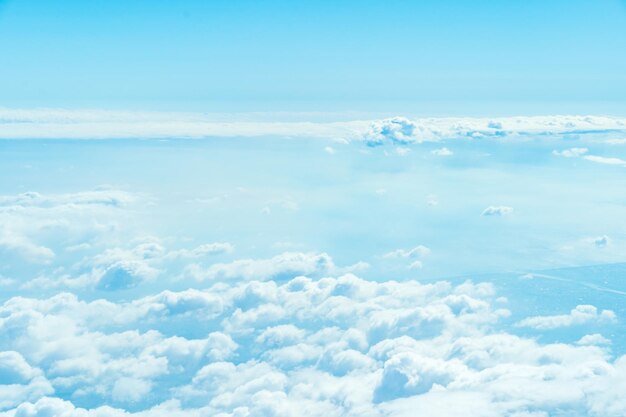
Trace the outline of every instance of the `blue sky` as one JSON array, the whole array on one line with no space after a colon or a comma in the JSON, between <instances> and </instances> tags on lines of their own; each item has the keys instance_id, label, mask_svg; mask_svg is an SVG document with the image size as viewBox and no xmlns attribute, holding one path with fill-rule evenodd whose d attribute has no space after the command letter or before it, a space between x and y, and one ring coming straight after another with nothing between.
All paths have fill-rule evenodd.
<instances>
[{"instance_id":1,"label":"blue sky","mask_svg":"<svg viewBox=\"0 0 626 417\"><path fill-rule=\"evenodd\" d=\"M17 0L3 1L0 7L0 49L3 63L0 67L1 107L39 107L224 111L321 111L402 112L409 115L487 115L589 113L623 115L626 90L626 3L622 1L532 1L516 2L472 1L262 1L106 2Z\"/></svg>"}]
</instances>

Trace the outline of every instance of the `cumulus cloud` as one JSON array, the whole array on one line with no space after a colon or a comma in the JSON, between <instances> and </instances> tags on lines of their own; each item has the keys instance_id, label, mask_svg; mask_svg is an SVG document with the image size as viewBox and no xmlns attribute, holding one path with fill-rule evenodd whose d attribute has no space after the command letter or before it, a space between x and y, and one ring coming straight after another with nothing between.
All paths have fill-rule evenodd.
<instances>
[{"instance_id":1,"label":"cumulus cloud","mask_svg":"<svg viewBox=\"0 0 626 417\"><path fill-rule=\"evenodd\" d=\"M17 234L3 227L0 231L0 253L5 252L9 254L16 254L31 262L40 263L47 263L54 259L56 255L50 248L35 243L25 236Z\"/></svg>"},{"instance_id":2,"label":"cumulus cloud","mask_svg":"<svg viewBox=\"0 0 626 417\"><path fill-rule=\"evenodd\" d=\"M104 300L84 301L69 293L46 299L15 297L0 306L0 372L4 379L31 390L0 404L0 417L49 416L98 416L177 417L271 415L298 416L357 416L409 415L419 408L420 415L439 416L457 412L450 404L478 407L495 416L528 415L528 410L550 414L565 408L580 415L620 415L626 408L620 401L624 359L610 360L602 346L609 342L598 335L591 335L574 344L544 344L497 330L496 323L509 312L501 309L493 285L467 282L457 286L444 282L425 284L414 281L368 281L351 274L313 279L301 276L282 281L225 281L203 290L168 291L133 300L114 302ZM580 306L574 311L594 315L590 306ZM595 317L608 316L605 312L596 312ZM193 334L209 334L197 339Z\"/></svg>"},{"instance_id":3,"label":"cumulus cloud","mask_svg":"<svg viewBox=\"0 0 626 417\"><path fill-rule=\"evenodd\" d=\"M116 402L133 403L137 402L146 396L151 391L152 385L150 382L142 379L124 377L115 381L112 390L112 399Z\"/></svg>"},{"instance_id":4,"label":"cumulus cloud","mask_svg":"<svg viewBox=\"0 0 626 417\"><path fill-rule=\"evenodd\" d=\"M10 259L16 256L33 264L55 264L61 252L67 252L64 248L91 248L90 242L94 242L101 236L113 233L120 214L140 200L139 196L128 192L103 187L92 191L60 194L42 194L35 192L28 192L15 195L0 195L0 260ZM15 266L15 262L6 263Z\"/></svg>"},{"instance_id":5,"label":"cumulus cloud","mask_svg":"<svg viewBox=\"0 0 626 417\"><path fill-rule=\"evenodd\" d=\"M547 330L578 325L589 324L594 323L598 324L616 321L616 316L614 312L610 310L603 310L599 311L595 306L589 305L578 305L567 314L548 316L538 316L526 318L516 324L520 327L528 327L540 330Z\"/></svg>"},{"instance_id":6,"label":"cumulus cloud","mask_svg":"<svg viewBox=\"0 0 626 417\"><path fill-rule=\"evenodd\" d=\"M5 352L0 352L0 380L2 384L12 385L13 384L25 384L36 376L40 375L40 372L32 368L26 361L21 354L15 351L7 351Z\"/></svg>"},{"instance_id":7,"label":"cumulus cloud","mask_svg":"<svg viewBox=\"0 0 626 417\"><path fill-rule=\"evenodd\" d=\"M366 142L369 146L375 146L384 144L388 142L394 144L404 145L414 143L419 143L428 140L433 140L434 138L431 133L427 131L410 120L402 117L395 117L393 118L372 122L369 132L364 135Z\"/></svg>"},{"instance_id":8,"label":"cumulus cloud","mask_svg":"<svg viewBox=\"0 0 626 417\"><path fill-rule=\"evenodd\" d=\"M484 216L502 216L507 215L513 212L513 208L508 206L490 206L483 210L483 211L481 215Z\"/></svg>"}]
</instances>

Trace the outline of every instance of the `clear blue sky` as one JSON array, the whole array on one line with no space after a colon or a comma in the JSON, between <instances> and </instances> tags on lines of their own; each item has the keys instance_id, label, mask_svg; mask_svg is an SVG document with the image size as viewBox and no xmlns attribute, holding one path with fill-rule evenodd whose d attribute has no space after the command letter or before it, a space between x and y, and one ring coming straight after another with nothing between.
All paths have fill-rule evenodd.
<instances>
[{"instance_id":1,"label":"clear blue sky","mask_svg":"<svg viewBox=\"0 0 626 417\"><path fill-rule=\"evenodd\" d=\"M622 0L484 1L217 1L78 1L0 0L0 107L51 107L231 111L401 111L428 114L601 113L626 114L626 2Z\"/></svg>"}]
</instances>

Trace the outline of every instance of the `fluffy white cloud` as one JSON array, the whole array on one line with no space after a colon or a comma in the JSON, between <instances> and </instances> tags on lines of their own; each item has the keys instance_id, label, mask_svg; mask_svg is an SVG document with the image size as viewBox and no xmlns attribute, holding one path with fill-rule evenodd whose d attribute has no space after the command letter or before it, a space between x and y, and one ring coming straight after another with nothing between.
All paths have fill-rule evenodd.
<instances>
[{"instance_id":1,"label":"fluffy white cloud","mask_svg":"<svg viewBox=\"0 0 626 417\"><path fill-rule=\"evenodd\" d=\"M91 290L83 298L65 291L48 298L12 297L0 305L0 383L0 417L49 416L201 417L206 415L227 416L363 416L412 415L418 409L423 416L453 415L469 407L497 417L552 414L565 409L577 415L618 416L626 411L620 395L623 384L623 359L613 359L609 354L610 339L591 334L571 343L541 344L535 339L508 334L499 323L511 314L492 284L467 282L454 286L447 282L367 281L336 265L328 254L287 252L269 259L244 259L194 268L205 288L182 288L165 290L132 299L114 293ZM162 271L166 260L180 263L230 251L226 243L169 251L158 238L140 238L119 247L96 251L87 248L80 264L90 279L100 279L113 267L133 264L140 271ZM566 326L608 324L617 320L613 312L580 305L567 315L529 317L518 325L546 331ZM431 252L422 245L390 252L383 257L415 264ZM149 274L142 278L158 287L159 281Z\"/></svg>"},{"instance_id":2,"label":"fluffy white cloud","mask_svg":"<svg viewBox=\"0 0 626 417\"><path fill-rule=\"evenodd\" d=\"M2 384L22 384L27 382L36 376L40 375L40 372L32 368L26 361L20 353L13 351L8 351L6 352L0 352L0 380Z\"/></svg>"},{"instance_id":3,"label":"fluffy white cloud","mask_svg":"<svg viewBox=\"0 0 626 417\"><path fill-rule=\"evenodd\" d=\"M32 367L18 351L0 351L0 410L17 406L23 402L34 400L42 396L54 393L51 385L40 370Z\"/></svg>"},{"instance_id":4,"label":"fluffy white cloud","mask_svg":"<svg viewBox=\"0 0 626 417\"><path fill-rule=\"evenodd\" d=\"M89 242L110 234L116 229L116 224L124 209L139 201L140 196L123 191L105 188L92 191L50 195L45 195L34 192L28 192L16 195L8 195L0 196L0 259L9 258L17 255L33 263L52 264L61 252L65 252L65 248L90 248Z\"/></svg>"},{"instance_id":5,"label":"fluffy white cloud","mask_svg":"<svg viewBox=\"0 0 626 417\"><path fill-rule=\"evenodd\" d=\"M589 305L578 305L567 314L560 315L528 317L517 324L520 327L529 327L541 330L546 330L583 324L596 323L611 322L616 320L616 316L614 312L610 310L605 310L599 311L595 306Z\"/></svg>"},{"instance_id":6,"label":"fluffy white cloud","mask_svg":"<svg viewBox=\"0 0 626 417\"><path fill-rule=\"evenodd\" d=\"M368 145L372 146L381 145L387 142L404 145L412 143L418 143L429 140L434 140L435 138L432 133L427 131L422 127L413 122L408 119L401 117L395 117L389 119L373 122L370 127L370 131L364 136Z\"/></svg>"},{"instance_id":7,"label":"fluffy white cloud","mask_svg":"<svg viewBox=\"0 0 626 417\"><path fill-rule=\"evenodd\" d=\"M13 255L16 254L31 262L40 263L47 263L54 259L56 255L50 248L35 243L25 236L17 234L4 227L0 231L0 257L4 251L9 255Z\"/></svg>"}]
</instances>

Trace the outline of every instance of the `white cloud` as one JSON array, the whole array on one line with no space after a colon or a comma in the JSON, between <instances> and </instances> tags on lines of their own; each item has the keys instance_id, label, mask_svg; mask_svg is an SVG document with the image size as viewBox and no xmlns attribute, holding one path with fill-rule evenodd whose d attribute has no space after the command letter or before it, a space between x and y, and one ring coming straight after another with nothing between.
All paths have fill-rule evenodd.
<instances>
[{"instance_id":1,"label":"white cloud","mask_svg":"<svg viewBox=\"0 0 626 417\"><path fill-rule=\"evenodd\" d=\"M622 159L614 157L606 157L595 155L588 155L588 148L579 147L581 148L571 148L560 151L554 150L553 154L557 156L561 156L569 158L574 158L581 157L586 160L597 163L609 165L617 165L626 166L626 161Z\"/></svg>"},{"instance_id":2,"label":"white cloud","mask_svg":"<svg viewBox=\"0 0 626 417\"><path fill-rule=\"evenodd\" d=\"M7 351L5 352L0 352L0 380L2 384L22 384L27 383L36 376L40 375L41 372L32 368L26 361L21 354L15 351Z\"/></svg>"},{"instance_id":3,"label":"white cloud","mask_svg":"<svg viewBox=\"0 0 626 417\"><path fill-rule=\"evenodd\" d=\"M384 143L408 144L439 140L443 138L471 138L534 135L549 135L572 132L579 134L604 130L617 131L626 130L626 119L597 116L550 116L510 117L494 119L480 118L426 118L410 120L401 116L380 120L325 121L321 122L295 121L293 115L283 115L288 121L281 122L277 120L281 115L266 115L260 118L258 114L227 115L199 113L147 112L123 112L96 110L34 109L5 109L0 109L0 139L51 138L89 139L94 138L191 138L235 136L242 137L269 136L298 137L316 137L346 141L365 141L373 146Z\"/></svg>"},{"instance_id":4,"label":"white cloud","mask_svg":"<svg viewBox=\"0 0 626 417\"><path fill-rule=\"evenodd\" d=\"M490 206L483 210L483 211L481 215L484 216L502 216L507 215L513 212L513 208L508 206Z\"/></svg>"},{"instance_id":5,"label":"white cloud","mask_svg":"<svg viewBox=\"0 0 626 417\"><path fill-rule=\"evenodd\" d=\"M588 345L610 345L611 341L600 334L595 333L597 334L592 334L586 335L579 339L576 343L579 345L587 346Z\"/></svg>"},{"instance_id":6,"label":"white cloud","mask_svg":"<svg viewBox=\"0 0 626 417\"><path fill-rule=\"evenodd\" d=\"M286 252L269 259L247 259L239 260L229 263L216 263L204 270L198 267L192 267L188 270L192 277L198 280L230 280L234 279L255 280L283 280L292 278L299 275L319 275L336 273L343 269L336 266L330 256L325 253L314 253ZM360 269L366 265L362 263L358 263L352 266L342 270Z\"/></svg>"},{"instance_id":7,"label":"white cloud","mask_svg":"<svg viewBox=\"0 0 626 417\"><path fill-rule=\"evenodd\" d=\"M125 211L140 199L138 195L108 188L100 188L96 190L84 192L46 195L35 192L28 192L15 195L0 195L0 259L10 259L16 255L30 263L54 265L59 258L64 259L62 252L68 253L79 248L88 250L102 236L112 234L116 229L116 222Z\"/></svg>"},{"instance_id":8,"label":"white cloud","mask_svg":"<svg viewBox=\"0 0 626 417\"><path fill-rule=\"evenodd\" d=\"M114 402L132 403L136 403L146 396L152 390L152 384L148 381L141 379L124 377L119 379L114 383L112 391L112 398Z\"/></svg>"},{"instance_id":9,"label":"white cloud","mask_svg":"<svg viewBox=\"0 0 626 417\"><path fill-rule=\"evenodd\" d=\"M520 327L528 327L540 330L547 330L578 325L597 323L604 323L616 321L615 313L610 310L605 310L599 311L595 306L589 305L578 305L567 314L561 315L529 317L516 324Z\"/></svg>"},{"instance_id":10,"label":"white cloud","mask_svg":"<svg viewBox=\"0 0 626 417\"><path fill-rule=\"evenodd\" d=\"M609 165L615 165L626 166L626 161L622 159L613 157L605 157L592 155L588 155L583 157L586 160L597 163Z\"/></svg>"},{"instance_id":11,"label":"white cloud","mask_svg":"<svg viewBox=\"0 0 626 417\"><path fill-rule=\"evenodd\" d=\"M561 156L569 158L573 158L582 156L588 152L588 148L570 148L560 151L555 150L554 149L553 154L557 156Z\"/></svg>"},{"instance_id":12,"label":"white cloud","mask_svg":"<svg viewBox=\"0 0 626 417\"><path fill-rule=\"evenodd\" d=\"M181 249L169 252L166 256L166 258L178 258L191 259L200 258L204 256L224 254L232 253L234 251L234 247L232 244L224 242L212 243L204 244L192 249Z\"/></svg>"},{"instance_id":13,"label":"white cloud","mask_svg":"<svg viewBox=\"0 0 626 417\"><path fill-rule=\"evenodd\" d=\"M412 143L419 143L428 140L433 140L432 135L426 136L428 133L414 122L402 117L395 117L388 119L372 122L370 126L370 131L364 135L367 144L371 146L381 145L387 142L404 145Z\"/></svg>"},{"instance_id":14,"label":"white cloud","mask_svg":"<svg viewBox=\"0 0 626 417\"><path fill-rule=\"evenodd\" d=\"M98 205L118 207L130 204L137 199L134 195L124 191L104 188L99 190L82 192L65 194L49 195L45 195L35 192L27 192L13 196L9 195L0 196L0 206L9 208L14 207L33 207L48 208L60 206L96 206Z\"/></svg>"},{"instance_id":15,"label":"white cloud","mask_svg":"<svg viewBox=\"0 0 626 417\"><path fill-rule=\"evenodd\" d=\"M427 247L422 245L419 245L409 250L402 249L398 249L387 253L383 255L383 258L387 258L391 259L396 258L421 258L430 254L431 250Z\"/></svg>"},{"instance_id":16,"label":"white cloud","mask_svg":"<svg viewBox=\"0 0 626 417\"><path fill-rule=\"evenodd\" d=\"M16 234L10 231L0 229L0 255L4 250L10 254L17 254L29 261L37 263L47 263L54 259L56 255L50 248L34 243L25 236Z\"/></svg>"},{"instance_id":17,"label":"white cloud","mask_svg":"<svg viewBox=\"0 0 626 417\"><path fill-rule=\"evenodd\" d=\"M294 278L283 283L228 281L204 290L169 291L127 302L81 301L69 294L41 300L21 298L7 301L0 309L0 345L14 349L0 358L0 362L22 382L49 376L48 390L33 391L5 404L1 417L48 416L107 417L111 416L178 417L269 415L302 416L353 416L412 415L417 408L425 416L445 416L476 407L497 417L537 415L568 409L580 415L620 415L626 408L620 401L622 360L610 361L602 347L608 340L594 334L574 344L547 344L497 331L493 326L506 313L494 307L498 297L491 285L466 283L455 287L446 282L423 284L413 281L368 282L350 274L332 278ZM203 339L165 335L153 329L145 331L129 330L146 325L177 333L207 326L220 329ZM52 397L51 385L80 402L81 394L91 397L91 409L79 408L71 402ZM127 413L126 408L141 410Z\"/></svg>"},{"instance_id":18,"label":"white cloud","mask_svg":"<svg viewBox=\"0 0 626 417\"><path fill-rule=\"evenodd\" d=\"M450 156L454 154L451 150L445 147L441 148L439 148L432 151L430 152L434 155L439 156Z\"/></svg>"}]
</instances>

